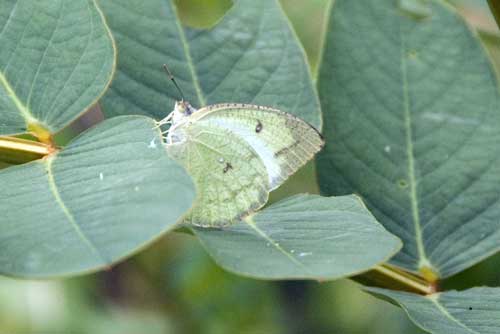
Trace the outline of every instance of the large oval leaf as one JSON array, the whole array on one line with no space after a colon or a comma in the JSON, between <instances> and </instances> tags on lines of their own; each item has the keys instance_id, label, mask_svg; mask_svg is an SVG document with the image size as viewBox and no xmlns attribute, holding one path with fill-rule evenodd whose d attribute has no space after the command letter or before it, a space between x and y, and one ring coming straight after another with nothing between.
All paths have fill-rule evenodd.
<instances>
[{"instance_id":1,"label":"large oval leaf","mask_svg":"<svg viewBox=\"0 0 500 334\"><path fill-rule=\"evenodd\" d=\"M411 320L423 329L430 333L441 334L496 334L500 332L500 288L491 288L483 287L481 288L475 288L463 291L451 291L433 294L428 296L423 296L405 292L401 292L375 288L366 288L367 291L383 299L388 299L402 307L408 314Z\"/></svg>"},{"instance_id":2,"label":"large oval leaf","mask_svg":"<svg viewBox=\"0 0 500 334\"><path fill-rule=\"evenodd\" d=\"M500 154L500 118L496 80L488 58L476 37L452 9L440 1L418 2L424 6L417 16L408 6L397 7L413 1L372 0L360 1L338 0L332 8L319 79L319 91L324 113L326 146L318 160L321 190L326 194L359 193L381 223L403 240L405 246L392 262L409 270L428 273L430 279L449 276L470 266L500 249L500 165L498 161Z\"/></svg>"},{"instance_id":3,"label":"large oval leaf","mask_svg":"<svg viewBox=\"0 0 500 334\"><path fill-rule=\"evenodd\" d=\"M162 63L167 63L179 82L187 99L196 107L221 102L241 102L272 106L294 114L316 126L320 126L319 104L312 83L304 52L298 42L277 0L238 0L216 26L208 30L196 30L183 27L176 12L175 6L171 0L134 1L102 0L101 4L116 40L119 53L116 79L102 101L103 110L109 116L128 114L142 114L151 116L157 119L162 118L173 108L174 100L179 100L180 96L161 69Z\"/></svg>"},{"instance_id":4,"label":"large oval leaf","mask_svg":"<svg viewBox=\"0 0 500 334\"><path fill-rule=\"evenodd\" d=\"M323 280L344 277L365 271L387 260L402 247L400 240L386 231L373 217L357 196L333 197L329 198L313 195L297 195L277 203L259 212L252 217L228 228L220 229L193 228L193 230L207 250L217 263L227 270L243 275L265 279L292 279L297 278Z\"/></svg>"},{"instance_id":5,"label":"large oval leaf","mask_svg":"<svg viewBox=\"0 0 500 334\"><path fill-rule=\"evenodd\" d=\"M26 132L28 128L42 127L52 133L59 131L96 101L110 81L114 68L114 52L112 39L99 10L93 0L45 0L39 1L19 0L5 0L0 5L0 135Z\"/></svg>"},{"instance_id":6,"label":"large oval leaf","mask_svg":"<svg viewBox=\"0 0 500 334\"><path fill-rule=\"evenodd\" d=\"M173 227L184 212L189 208L194 197L194 187L184 170L168 157L162 145L159 130L153 130L154 120L140 116L125 116L106 121L81 135L63 150L44 159L0 170L0 183L2 187L0 194L0 209L2 213L0 228L0 274L27 277L48 277L81 273L107 267L142 247Z\"/></svg>"}]
</instances>

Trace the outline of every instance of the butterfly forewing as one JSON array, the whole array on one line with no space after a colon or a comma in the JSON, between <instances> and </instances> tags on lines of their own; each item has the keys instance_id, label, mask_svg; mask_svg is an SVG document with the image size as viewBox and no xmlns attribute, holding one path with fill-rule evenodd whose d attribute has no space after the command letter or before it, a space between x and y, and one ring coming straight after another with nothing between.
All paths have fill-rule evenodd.
<instances>
[{"instance_id":1,"label":"butterfly forewing","mask_svg":"<svg viewBox=\"0 0 500 334\"><path fill-rule=\"evenodd\" d=\"M300 119L292 115L279 110L260 106L240 104L221 104L200 109L197 113L197 123L205 124L209 127L221 127L244 139L261 158L268 173L270 190L275 189L285 181L290 175L294 173L317 153L323 145L323 139L316 129Z\"/></svg>"},{"instance_id":2,"label":"butterfly forewing","mask_svg":"<svg viewBox=\"0 0 500 334\"><path fill-rule=\"evenodd\" d=\"M245 140L227 129L202 122L192 122L175 130L177 136L184 138L182 142L167 146L169 153L186 168L194 180L197 187L197 198L191 210L185 218L185 222L204 227L217 227L229 225L236 222L243 216L258 209L266 203L270 189L266 169L260 157Z\"/></svg>"}]
</instances>

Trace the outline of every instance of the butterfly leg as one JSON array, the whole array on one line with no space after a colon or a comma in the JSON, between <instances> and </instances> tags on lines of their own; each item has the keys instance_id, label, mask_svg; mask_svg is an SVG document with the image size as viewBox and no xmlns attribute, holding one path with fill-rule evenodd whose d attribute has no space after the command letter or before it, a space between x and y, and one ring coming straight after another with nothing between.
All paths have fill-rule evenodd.
<instances>
[{"instance_id":1,"label":"butterfly leg","mask_svg":"<svg viewBox=\"0 0 500 334\"><path fill-rule=\"evenodd\" d=\"M163 138L166 144L171 144L171 137L169 136L169 132L171 128L170 126L170 128L166 130L161 132ZM173 122L169 122L170 125Z\"/></svg>"},{"instance_id":2,"label":"butterfly leg","mask_svg":"<svg viewBox=\"0 0 500 334\"><path fill-rule=\"evenodd\" d=\"M165 144L169 145L170 143L171 145L171 137L169 136L169 132L170 128L167 130L162 132L162 136L164 140Z\"/></svg>"},{"instance_id":3,"label":"butterfly leg","mask_svg":"<svg viewBox=\"0 0 500 334\"><path fill-rule=\"evenodd\" d=\"M170 114L169 114L164 118L159 121L157 121L155 126L154 129L161 127L163 125L168 124L172 124L172 119L174 112L173 110Z\"/></svg>"}]
</instances>

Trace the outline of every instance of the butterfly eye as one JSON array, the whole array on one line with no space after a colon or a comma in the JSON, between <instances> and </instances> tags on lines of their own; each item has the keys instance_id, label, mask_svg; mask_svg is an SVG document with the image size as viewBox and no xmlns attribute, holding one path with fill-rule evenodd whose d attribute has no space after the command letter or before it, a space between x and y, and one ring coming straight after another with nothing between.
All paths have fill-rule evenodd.
<instances>
[{"instance_id":1,"label":"butterfly eye","mask_svg":"<svg viewBox=\"0 0 500 334\"><path fill-rule=\"evenodd\" d=\"M185 113L186 115L190 115L194 113L196 110L196 109L192 107L189 103L185 102Z\"/></svg>"}]
</instances>

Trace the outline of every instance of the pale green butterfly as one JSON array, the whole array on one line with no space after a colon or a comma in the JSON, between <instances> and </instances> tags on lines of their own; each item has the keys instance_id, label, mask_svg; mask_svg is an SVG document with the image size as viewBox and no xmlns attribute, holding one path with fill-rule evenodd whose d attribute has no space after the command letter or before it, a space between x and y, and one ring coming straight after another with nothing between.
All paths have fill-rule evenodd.
<instances>
[{"instance_id":1,"label":"pale green butterfly","mask_svg":"<svg viewBox=\"0 0 500 334\"><path fill-rule=\"evenodd\" d=\"M164 132L165 145L170 156L184 166L193 179L197 189L197 196L191 209L184 218L185 222L196 226L207 227L221 227L233 224L262 207L268 200L269 192L279 187L282 183L315 155L325 145L322 136L316 129L304 121L288 113L272 108L249 104L231 103L218 104L196 109L183 99L176 102L174 110L166 117L157 123L158 127L170 123L170 128ZM175 80L166 67L164 66L176 87L180 90Z\"/></svg>"}]
</instances>

